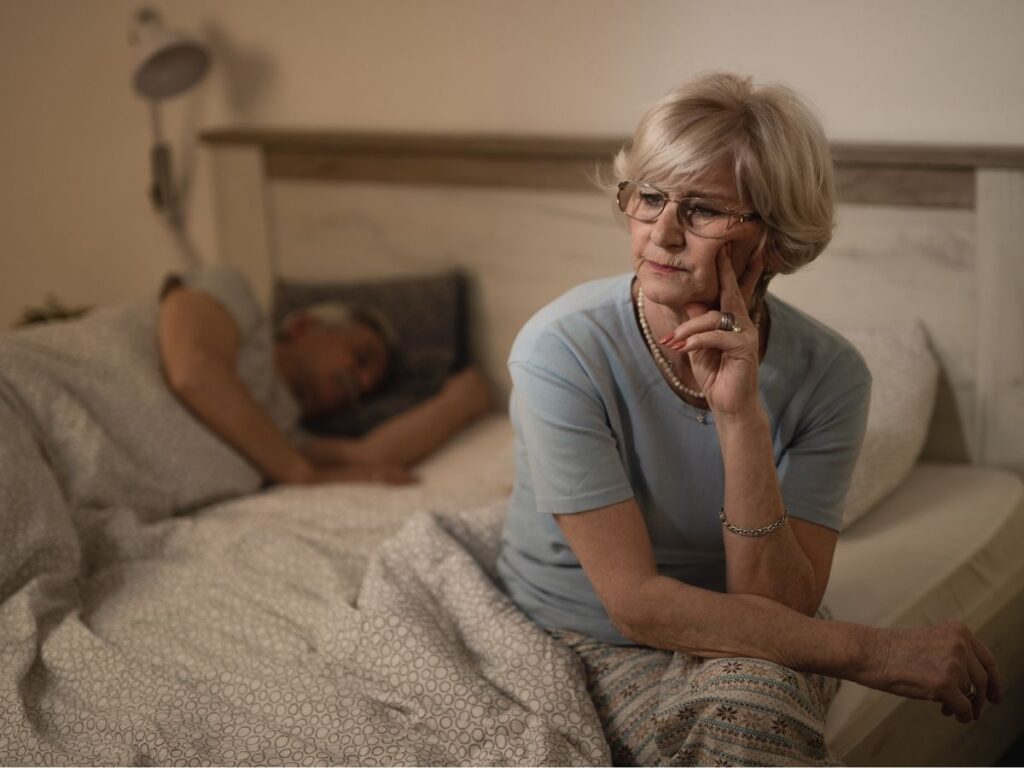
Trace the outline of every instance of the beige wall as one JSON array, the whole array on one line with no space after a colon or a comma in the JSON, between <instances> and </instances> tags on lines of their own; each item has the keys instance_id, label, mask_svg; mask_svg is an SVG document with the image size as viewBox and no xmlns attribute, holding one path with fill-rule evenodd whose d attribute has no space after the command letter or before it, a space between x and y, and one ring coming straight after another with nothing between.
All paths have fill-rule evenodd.
<instances>
[{"instance_id":1,"label":"beige wall","mask_svg":"<svg viewBox=\"0 0 1024 768\"><path fill-rule=\"evenodd\" d=\"M369 129L564 134L625 134L648 102L694 71L724 68L791 83L817 103L832 137L844 140L1003 144L1024 142L1024 56L1018 35L1024 27L1024 3L1013 0L862 2L732 0L726 3L593 0L330 0L274 2L267 0L178 0L157 4L171 23L207 37L215 51L215 70L200 88L165 109L165 125L193 178L191 227L198 250L208 260L214 247L207 158L184 139L197 127L240 124ZM71 304L106 302L146 293L177 261L176 246L147 201L149 128L146 106L127 87L132 57L125 38L129 16L139 3L116 0L0 0L0 325L8 325L26 305L40 303L48 292Z\"/></svg>"}]
</instances>

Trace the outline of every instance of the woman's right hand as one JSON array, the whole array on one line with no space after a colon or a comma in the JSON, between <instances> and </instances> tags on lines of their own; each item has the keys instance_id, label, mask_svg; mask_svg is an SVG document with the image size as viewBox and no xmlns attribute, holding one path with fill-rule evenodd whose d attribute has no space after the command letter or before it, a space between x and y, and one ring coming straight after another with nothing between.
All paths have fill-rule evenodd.
<instances>
[{"instance_id":1,"label":"woman's right hand","mask_svg":"<svg viewBox=\"0 0 1024 768\"><path fill-rule=\"evenodd\" d=\"M998 703L1002 697L1001 684L996 661L990 650L961 622L948 621L931 627L886 629L877 630L877 642L872 652L869 671L855 681L868 686L906 697L941 702L943 715L955 715L958 721L965 723L978 718L985 700ZM975 693L969 698L972 685Z\"/></svg>"}]
</instances>

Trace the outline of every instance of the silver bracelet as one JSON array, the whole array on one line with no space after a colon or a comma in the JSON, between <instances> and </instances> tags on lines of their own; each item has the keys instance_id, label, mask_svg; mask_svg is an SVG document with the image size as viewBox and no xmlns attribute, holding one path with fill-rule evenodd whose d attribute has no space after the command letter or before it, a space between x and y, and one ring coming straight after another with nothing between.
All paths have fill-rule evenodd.
<instances>
[{"instance_id":1,"label":"silver bracelet","mask_svg":"<svg viewBox=\"0 0 1024 768\"><path fill-rule=\"evenodd\" d=\"M748 537L760 537L765 536L777 530L787 523L789 517L788 510L784 509L782 517L774 522L765 526L758 528L742 528L732 525L726 518L723 507L720 511L719 515L722 523L726 529L735 534Z\"/></svg>"}]
</instances>

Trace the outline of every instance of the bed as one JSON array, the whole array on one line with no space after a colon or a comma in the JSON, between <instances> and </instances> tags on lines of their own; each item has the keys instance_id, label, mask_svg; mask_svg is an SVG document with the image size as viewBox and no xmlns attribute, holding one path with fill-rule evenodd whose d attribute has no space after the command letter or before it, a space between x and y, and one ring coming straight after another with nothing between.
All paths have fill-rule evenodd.
<instances>
[{"instance_id":1,"label":"bed","mask_svg":"<svg viewBox=\"0 0 1024 768\"><path fill-rule=\"evenodd\" d=\"M259 480L154 392L145 325L128 339L118 311L148 317L142 305L100 312L89 327L48 328L0 339L4 557L0 571L0 755L6 763L135 764L608 764L608 751L575 661L506 602L490 581L504 506L512 479L512 430L502 412L481 420L417 469L424 481L415 488L346 487L260 491ZM852 764L990 764L1023 729L1024 695L1020 640L1024 635L1024 495L1018 469L1024 466L1024 360L1004 351L1022 349L1024 154L1021 150L836 146L843 206L836 241L819 263L772 290L854 337L876 372L876 438L855 500L857 518L841 535L826 601L836 617L891 627L961 619L994 648L1006 683L1006 700L968 727L940 716L935 705L904 700L844 682L829 714L826 736L836 756ZM538 307L578 281L622 271L623 234L587 175L617 147L616 140L402 136L244 130L205 135L214 170L219 259L246 272L267 308L281 279L316 285L433 274L456 267L468 278L471 355L505 397L504 357L519 326ZM118 379L129 391L112 398L103 383Z\"/></svg>"}]
</instances>

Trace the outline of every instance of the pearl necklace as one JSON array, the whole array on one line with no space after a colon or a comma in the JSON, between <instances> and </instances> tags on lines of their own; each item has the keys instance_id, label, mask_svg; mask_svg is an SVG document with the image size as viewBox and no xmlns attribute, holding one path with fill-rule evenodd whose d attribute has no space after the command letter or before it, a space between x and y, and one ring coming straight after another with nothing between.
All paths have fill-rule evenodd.
<instances>
[{"instance_id":1,"label":"pearl necklace","mask_svg":"<svg viewBox=\"0 0 1024 768\"><path fill-rule=\"evenodd\" d=\"M658 365L668 378L673 387L678 391L687 395L696 400L706 400L704 392L690 388L683 383L679 377L678 372L672 361L666 358L662 352L659 345L655 343L646 316L644 305L644 296L642 288L638 287L637 306L637 313L643 336L647 345ZM752 319L755 327L759 328L761 315L759 306Z\"/></svg>"},{"instance_id":2,"label":"pearl necklace","mask_svg":"<svg viewBox=\"0 0 1024 768\"><path fill-rule=\"evenodd\" d=\"M646 316L644 305L644 296L642 288L638 288L637 307L639 320L643 336L648 347L656 361L675 389L695 399L705 400L703 392L689 388L680 379L675 365L665 357L660 348L654 341Z\"/></svg>"}]
</instances>

